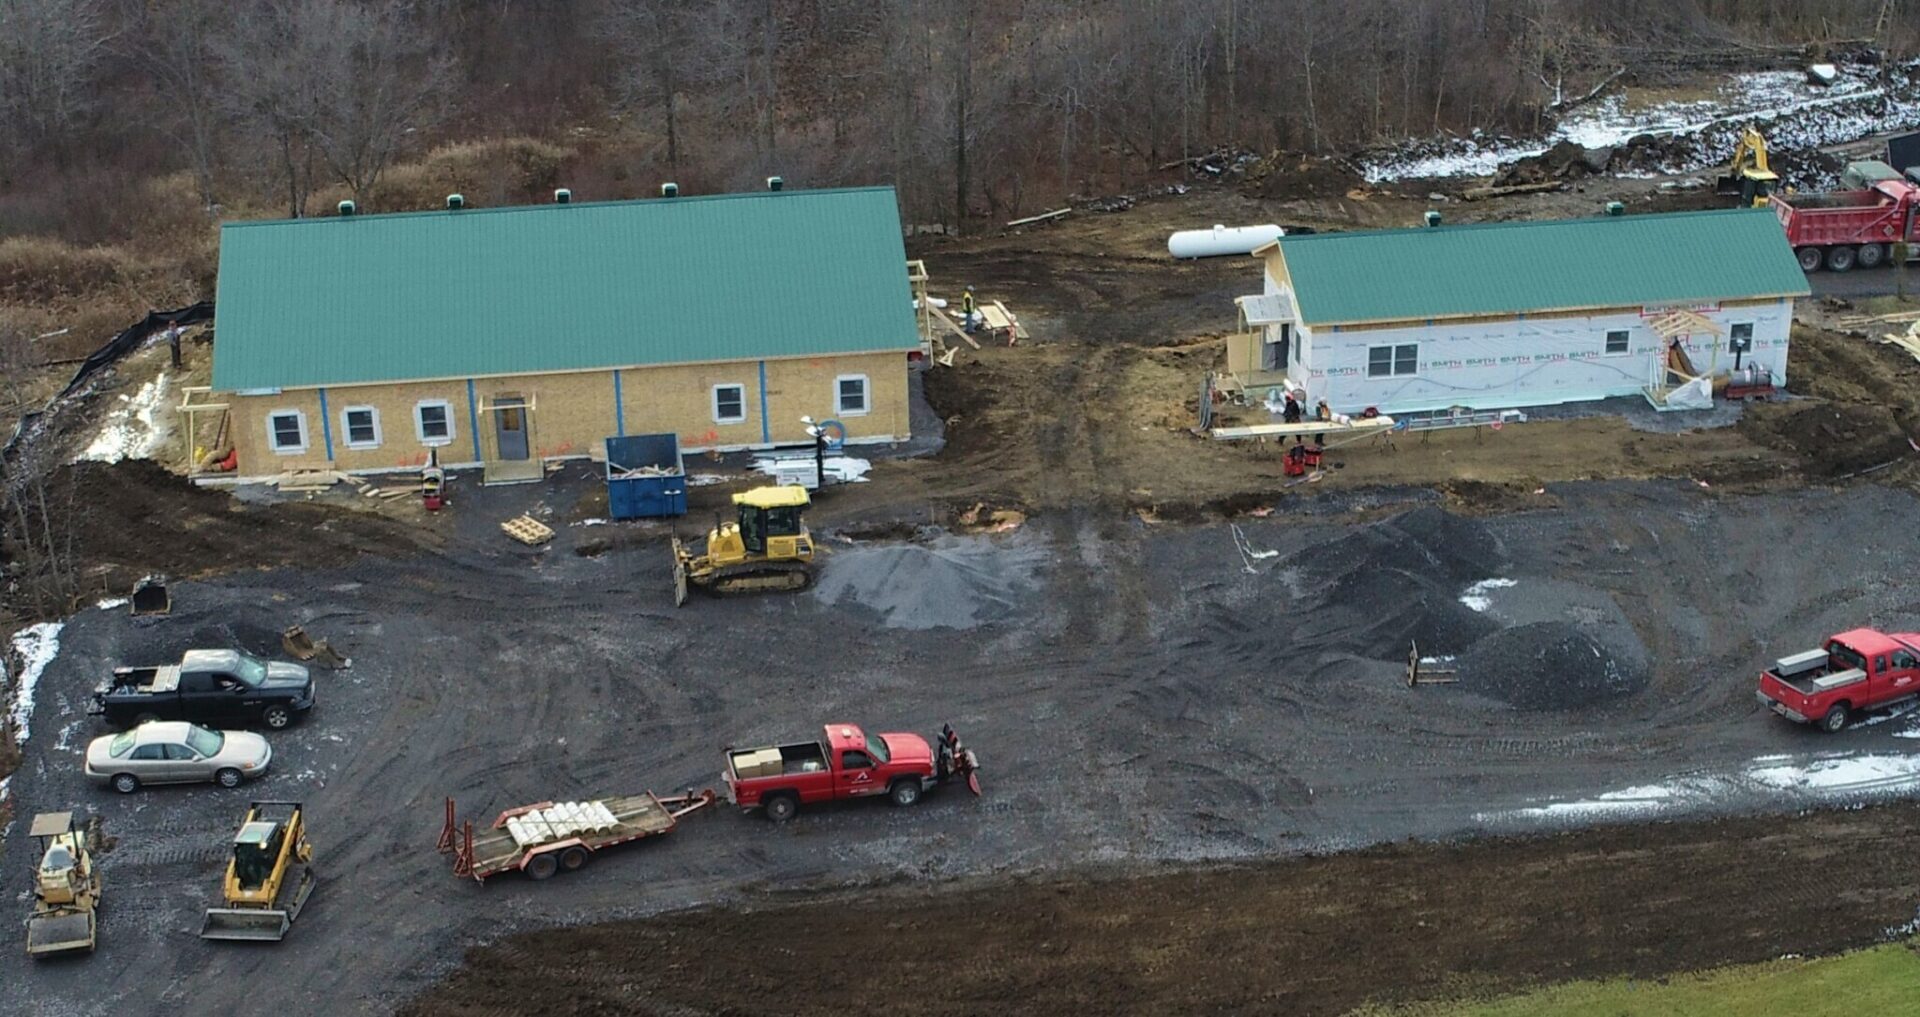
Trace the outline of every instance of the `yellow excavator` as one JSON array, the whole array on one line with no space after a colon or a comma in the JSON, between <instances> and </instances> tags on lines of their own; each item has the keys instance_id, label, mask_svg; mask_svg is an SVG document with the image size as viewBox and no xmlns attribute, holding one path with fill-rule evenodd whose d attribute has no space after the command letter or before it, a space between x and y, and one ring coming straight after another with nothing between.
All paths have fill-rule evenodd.
<instances>
[{"instance_id":1,"label":"yellow excavator","mask_svg":"<svg viewBox=\"0 0 1920 1017\"><path fill-rule=\"evenodd\" d=\"M313 850L307 838L302 804L295 802L252 802L233 842L233 851L223 881L223 907L207 909L200 937L215 940L276 942L282 940L318 882L311 866Z\"/></svg>"},{"instance_id":2,"label":"yellow excavator","mask_svg":"<svg viewBox=\"0 0 1920 1017\"><path fill-rule=\"evenodd\" d=\"M39 841L32 915L28 919L28 954L35 958L83 950L91 952L96 946L97 914L103 889L103 879L93 864L84 833L74 827L72 812L36 814L30 827L30 836Z\"/></svg>"},{"instance_id":3,"label":"yellow excavator","mask_svg":"<svg viewBox=\"0 0 1920 1017\"><path fill-rule=\"evenodd\" d=\"M813 542L802 517L811 500L806 488L795 485L759 487L731 496L738 513L737 522L720 523L707 535L704 553L696 554L676 536L672 538L674 596L676 606L685 605L690 584L717 595L791 591L807 588L812 579Z\"/></svg>"},{"instance_id":4,"label":"yellow excavator","mask_svg":"<svg viewBox=\"0 0 1920 1017\"><path fill-rule=\"evenodd\" d=\"M1766 140L1756 127L1749 126L1743 130L1727 169L1716 179L1716 192L1722 195L1739 196L1742 207L1765 207L1777 184L1779 176L1770 169Z\"/></svg>"}]
</instances>

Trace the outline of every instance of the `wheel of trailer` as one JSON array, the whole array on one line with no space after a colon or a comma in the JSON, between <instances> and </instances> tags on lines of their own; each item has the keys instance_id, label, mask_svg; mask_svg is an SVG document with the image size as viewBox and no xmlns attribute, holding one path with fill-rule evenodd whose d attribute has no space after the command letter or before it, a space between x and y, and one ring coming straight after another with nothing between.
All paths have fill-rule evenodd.
<instances>
[{"instance_id":1,"label":"wheel of trailer","mask_svg":"<svg viewBox=\"0 0 1920 1017\"><path fill-rule=\"evenodd\" d=\"M525 863L524 872L532 880L544 880L553 876L558 870L560 862L555 853L550 852L535 855Z\"/></svg>"},{"instance_id":2,"label":"wheel of trailer","mask_svg":"<svg viewBox=\"0 0 1920 1017\"><path fill-rule=\"evenodd\" d=\"M1824 731L1831 733L1836 733L1844 729L1849 719L1850 713L1849 707L1844 704L1833 706L1822 719L1821 726Z\"/></svg>"},{"instance_id":3,"label":"wheel of trailer","mask_svg":"<svg viewBox=\"0 0 1920 1017\"><path fill-rule=\"evenodd\" d=\"M1841 245L1833 247L1827 250L1825 258L1828 270L1835 272L1845 272L1850 270L1855 266L1857 258L1856 249L1850 246Z\"/></svg>"},{"instance_id":4,"label":"wheel of trailer","mask_svg":"<svg viewBox=\"0 0 1920 1017\"><path fill-rule=\"evenodd\" d=\"M776 823L783 823L793 818L797 813L799 802L797 797L791 793L781 793L766 797L763 807L768 819Z\"/></svg>"},{"instance_id":5,"label":"wheel of trailer","mask_svg":"<svg viewBox=\"0 0 1920 1017\"><path fill-rule=\"evenodd\" d=\"M568 848L560 854L558 862L561 869L570 872L578 870L586 865L590 857L589 851L583 846L576 845Z\"/></svg>"},{"instance_id":6,"label":"wheel of trailer","mask_svg":"<svg viewBox=\"0 0 1920 1017\"><path fill-rule=\"evenodd\" d=\"M910 780L902 780L895 783L890 790L890 799L895 806L902 807L909 807L917 803L921 796L922 790L918 781Z\"/></svg>"},{"instance_id":7,"label":"wheel of trailer","mask_svg":"<svg viewBox=\"0 0 1920 1017\"><path fill-rule=\"evenodd\" d=\"M1887 248L1881 244L1869 243L1861 246L1857 251L1856 260L1858 267L1865 269L1871 269L1879 267L1887 261Z\"/></svg>"},{"instance_id":8,"label":"wheel of trailer","mask_svg":"<svg viewBox=\"0 0 1920 1017\"><path fill-rule=\"evenodd\" d=\"M1823 266L1824 256L1821 248L1808 246L1797 249L1795 253L1799 264L1805 273L1817 271Z\"/></svg>"},{"instance_id":9,"label":"wheel of trailer","mask_svg":"<svg viewBox=\"0 0 1920 1017\"><path fill-rule=\"evenodd\" d=\"M231 767L218 770L215 775L216 783L225 788L234 788L240 786L243 780L243 773L239 770Z\"/></svg>"},{"instance_id":10,"label":"wheel of trailer","mask_svg":"<svg viewBox=\"0 0 1920 1017\"><path fill-rule=\"evenodd\" d=\"M112 778L111 785L118 793L129 794L137 790L140 785L138 778L128 773L121 773Z\"/></svg>"},{"instance_id":11,"label":"wheel of trailer","mask_svg":"<svg viewBox=\"0 0 1920 1017\"><path fill-rule=\"evenodd\" d=\"M273 705L266 708L262 714L262 721L268 728L278 730L286 727L292 720L292 713L288 708L282 705Z\"/></svg>"}]
</instances>

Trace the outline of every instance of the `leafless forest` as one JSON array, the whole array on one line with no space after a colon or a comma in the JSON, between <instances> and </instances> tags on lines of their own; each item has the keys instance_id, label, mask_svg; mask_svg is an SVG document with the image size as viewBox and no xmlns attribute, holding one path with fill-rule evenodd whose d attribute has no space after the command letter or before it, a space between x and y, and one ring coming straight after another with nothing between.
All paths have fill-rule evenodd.
<instances>
[{"instance_id":1,"label":"leafless forest","mask_svg":"<svg viewBox=\"0 0 1920 1017\"><path fill-rule=\"evenodd\" d=\"M199 202L242 214L312 215L345 194L372 211L405 207L417 196L381 188L397 161L436 146L478 139L531 138L599 154L579 172L608 196L641 194L668 178L698 192L741 187L776 172L805 185L893 181L916 221L946 222L1124 186L1172 160L1221 146L1335 152L1420 133L1527 129L1556 101L1623 65L1641 73L1759 59L1811 40L1886 39L1904 49L1914 27L1879 0L558 0L0 0L0 237L43 232L81 243L120 239L140 227L141 181L184 172Z\"/></svg>"}]
</instances>

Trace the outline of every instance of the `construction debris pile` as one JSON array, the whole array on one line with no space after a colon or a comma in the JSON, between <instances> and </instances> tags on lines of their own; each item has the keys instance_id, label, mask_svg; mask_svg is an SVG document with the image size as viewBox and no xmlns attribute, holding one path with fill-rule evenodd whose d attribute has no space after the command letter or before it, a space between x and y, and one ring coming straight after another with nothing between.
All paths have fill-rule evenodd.
<instances>
[{"instance_id":1,"label":"construction debris pile","mask_svg":"<svg viewBox=\"0 0 1920 1017\"><path fill-rule=\"evenodd\" d=\"M865 608L887 627L919 630L941 628L965 629L1018 614L1037 580L1037 573L1047 557L1045 546L1016 540L1000 547L973 539L945 537L926 543L863 546L837 552L816 585L816 595L825 603ZM1009 554L1014 555L1014 567L1009 567Z\"/></svg>"},{"instance_id":2,"label":"construction debris pile","mask_svg":"<svg viewBox=\"0 0 1920 1017\"><path fill-rule=\"evenodd\" d=\"M1308 614L1314 631L1349 652L1375 656L1385 647L1402 648L1416 641L1424 653L1456 655L1498 628L1497 622L1459 602L1460 589L1502 568L1504 556L1496 541L1479 521L1452 515L1438 508L1421 508L1380 525L1361 528L1283 558L1281 568L1304 579L1301 585L1313 602Z\"/></svg>"},{"instance_id":3,"label":"construction debris pile","mask_svg":"<svg viewBox=\"0 0 1920 1017\"><path fill-rule=\"evenodd\" d=\"M1649 676L1609 651L1587 633L1566 622L1540 622L1503 629L1485 637L1457 658L1459 689L1488 696L1523 710L1535 711L1580 709L1599 705L1640 692L1648 684Z\"/></svg>"}]
</instances>

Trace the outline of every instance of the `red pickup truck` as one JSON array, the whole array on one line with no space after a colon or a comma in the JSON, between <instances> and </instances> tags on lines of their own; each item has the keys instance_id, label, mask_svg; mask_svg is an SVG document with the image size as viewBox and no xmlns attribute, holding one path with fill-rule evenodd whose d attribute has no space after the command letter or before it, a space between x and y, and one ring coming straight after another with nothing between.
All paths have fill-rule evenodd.
<instances>
[{"instance_id":1,"label":"red pickup truck","mask_svg":"<svg viewBox=\"0 0 1920 1017\"><path fill-rule=\"evenodd\" d=\"M1830 637L1824 648L1782 658L1761 674L1757 698L1774 712L1798 723L1816 722L1824 730L1835 733L1845 727L1853 711L1887 706L1920 696L1920 633L1887 633L1861 627Z\"/></svg>"},{"instance_id":2,"label":"red pickup truck","mask_svg":"<svg viewBox=\"0 0 1920 1017\"><path fill-rule=\"evenodd\" d=\"M793 818L801 805L848 798L886 796L897 806L912 806L924 792L952 779L964 779L978 796L977 760L973 752L963 747L951 725L943 726L937 749L919 735L908 733L867 734L852 724L825 724L823 740L762 748L728 749L723 779L730 799L743 809L762 808L769 819L779 823Z\"/></svg>"}]
</instances>

